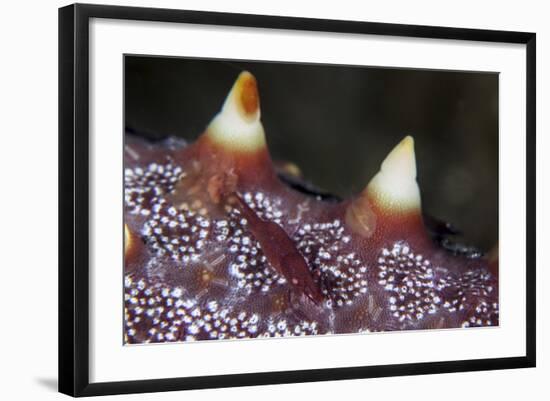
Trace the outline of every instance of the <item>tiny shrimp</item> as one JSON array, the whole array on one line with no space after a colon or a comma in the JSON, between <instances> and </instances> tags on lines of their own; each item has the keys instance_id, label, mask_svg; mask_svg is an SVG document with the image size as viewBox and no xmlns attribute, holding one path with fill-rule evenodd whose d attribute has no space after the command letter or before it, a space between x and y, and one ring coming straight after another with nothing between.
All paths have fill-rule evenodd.
<instances>
[{"instance_id":1,"label":"tiny shrimp","mask_svg":"<svg viewBox=\"0 0 550 401\"><path fill-rule=\"evenodd\" d=\"M238 202L240 211L247 221L250 229L255 238L259 242L263 252L271 266L290 283L294 291L299 295L304 294L317 305L323 303L324 297L320 289L313 279L309 269L307 263L285 231L277 223L261 219L239 195L235 193L235 196Z\"/></svg>"}]
</instances>

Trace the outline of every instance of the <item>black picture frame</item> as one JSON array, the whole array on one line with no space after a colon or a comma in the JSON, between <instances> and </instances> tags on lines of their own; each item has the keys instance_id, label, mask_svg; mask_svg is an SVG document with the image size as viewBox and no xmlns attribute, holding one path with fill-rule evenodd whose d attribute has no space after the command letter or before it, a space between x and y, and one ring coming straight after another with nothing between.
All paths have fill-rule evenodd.
<instances>
[{"instance_id":1,"label":"black picture frame","mask_svg":"<svg viewBox=\"0 0 550 401\"><path fill-rule=\"evenodd\" d=\"M536 363L535 258L535 209L536 49L536 34L532 33L364 22L179 10L98 5L74 4L59 9L59 391L72 396L85 396L242 386L410 375L534 367ZM519 357L404 364L226 375L94 383L89 382L89 194L89 70L89 24L91 18L151 21L213 25L395 36L524 44L526 48L526 143L527 157L526 274L526 355Z\"/></svg>"}]
</instances>

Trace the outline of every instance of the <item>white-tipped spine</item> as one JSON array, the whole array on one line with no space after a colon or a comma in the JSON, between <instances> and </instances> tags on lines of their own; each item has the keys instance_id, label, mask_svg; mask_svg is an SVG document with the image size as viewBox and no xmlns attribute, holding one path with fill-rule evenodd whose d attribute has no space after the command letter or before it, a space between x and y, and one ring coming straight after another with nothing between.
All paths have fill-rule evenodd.
<instances>
[{"instance_id":1,"label":"white-tipped spine","mask_svg":"<svg viewBox=\"0 0 550 401\"><path fill-rule=\"evenodd\" d=\"M421 204L420 191L416 179L416 165L414 149L414 141L411 136L407 136L391 151L382 163L380 170L369 183L366 189L369 198L379 207L387 210L403 212L407 212L421 209Z\"/></svg>"},{"instance_id":2,"label":"white-tipped spine","mask_svg":"<svg viewBox=\"0 0 550 401\"><path fill-rule=\"evenodd\" d=\"M127 224L124 224L124 246L125 256L127 256L130 248L131 248L132 244L132 239L131 234L129 228Z\"/></svg>"},{"instance_id":3,"label":"white-tipped spine","mask_svg":"<svg viewBox=\"0 0 550 401\"><path fill-rule=\"evenodd\" d=\"M255 151L266 146L264 130L260 120L260 112L256 81L252 74L245 71L239 75L227 97L221 110L213 119L207 128L207 135L214 141L230 149L241 151Z\"/></svg>"}]
</instances>

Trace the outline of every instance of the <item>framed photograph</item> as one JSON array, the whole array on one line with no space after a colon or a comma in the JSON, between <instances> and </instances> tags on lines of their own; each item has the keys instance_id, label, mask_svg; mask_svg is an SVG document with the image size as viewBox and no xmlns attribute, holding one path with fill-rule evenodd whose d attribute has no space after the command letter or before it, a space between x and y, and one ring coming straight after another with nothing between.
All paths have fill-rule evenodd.
<instances>
[{"instance_id":1,"label":"framed photograph","mask_svg":"<svg viewBox=\"0 0 550 401\"><path fill-rule=\"evenodd\" d=\"M65 394L80 396L533 367L535 360L535 34L531 33L191 11L77 4L59 9L59 186L59 390Z\"/></svg>"}]
</instances>

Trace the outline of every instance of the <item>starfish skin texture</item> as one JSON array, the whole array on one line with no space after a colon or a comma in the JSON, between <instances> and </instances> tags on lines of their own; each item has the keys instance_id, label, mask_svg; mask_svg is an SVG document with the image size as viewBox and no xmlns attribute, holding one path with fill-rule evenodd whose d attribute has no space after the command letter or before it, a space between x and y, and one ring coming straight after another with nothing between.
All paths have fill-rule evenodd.
<instances>
[{"instance_id":1,"label":"starfish skin texture","mask_svg":"<svg viewBox=\"0 0 550 401\"><path fill-rule=\"evenodd\" d=\"M390 152L364 190L352 199L334 201L288 184L288 179L298 183L303 181L298 168L290 163L271 162L260 117L260 100L254 76L246 71L240 74L229 93L221 110L198 139L192 144L173 138L152 143L128 134L125 139L124 270L124 340L126 344L312 335L408 330L499 326L498 285L498 261L494 251L487 256L452 251L433 240L426 226L416 175L416 164L413 137L407 136Z\"/></svg>"}]
</instances>

